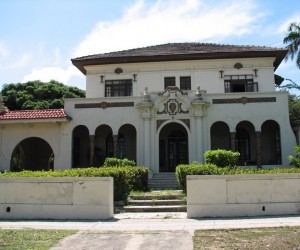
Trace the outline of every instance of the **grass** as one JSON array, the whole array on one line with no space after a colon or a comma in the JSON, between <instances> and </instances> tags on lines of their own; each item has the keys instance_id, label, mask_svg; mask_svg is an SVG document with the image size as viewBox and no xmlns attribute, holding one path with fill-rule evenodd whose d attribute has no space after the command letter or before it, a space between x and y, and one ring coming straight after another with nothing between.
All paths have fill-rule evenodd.
<instances>
[{"instance_id":1,"label":"grass","mask_svg":"<svg viewBox=\"0 0 300 250\"><path fill-rule=\"evenodd\" d=\"M15 249L22 250L32 249L45 250L50 248L57 244L61 239L72 234L76 233L76 231L66 230L44 230L26 229L20 230L0 229L0 249L12 250Z\"/></svg>"},{"instance_id":2,"label":"grass","mask_svg":"<svg viewBox=\"0 0 300 250\"><path fill-rule=\"evenodd\" d=\"M300 249L300 227L278 227L276 228L266 228L244 229L216 230L196 230L193 239L194 245L194 249L258 249L256 250L265 249L279 250L286 249Z\"/></svg>"}]
</instances>

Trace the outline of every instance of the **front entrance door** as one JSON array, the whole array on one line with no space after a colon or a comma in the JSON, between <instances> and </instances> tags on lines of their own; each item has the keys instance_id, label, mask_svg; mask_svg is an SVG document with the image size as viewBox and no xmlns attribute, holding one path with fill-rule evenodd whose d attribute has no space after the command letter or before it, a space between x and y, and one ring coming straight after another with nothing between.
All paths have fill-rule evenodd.
<instances>
[{"instance_id":1,"label":"front entrance door","mask_svg":"<svg viewBox=\"0 0 300 250\"><path fill-rule=\"evenodd\" d=\"M174 172L179 164L188 164L188 139L186 131L184 127L179 124L175 123L170 124L166 125L163 129L160 134L159 153L160 172Z\"/></svg>"}]
</instances>

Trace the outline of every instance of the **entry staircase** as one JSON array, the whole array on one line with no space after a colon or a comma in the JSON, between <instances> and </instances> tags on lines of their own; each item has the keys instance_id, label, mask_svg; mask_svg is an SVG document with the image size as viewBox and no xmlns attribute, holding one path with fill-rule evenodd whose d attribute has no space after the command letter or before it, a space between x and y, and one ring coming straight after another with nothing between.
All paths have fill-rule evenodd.
<instances>
[{"instance_id":1,"label":"entry staircase","mask_svg":"<svg viewBox=\"0 0 300 250\"><path fill-rule=\"evenodd\" d=\"M182 192L180 187L176 179L175 173L160 173L158 174L154 174L152 178L148 180L148 186L153 192L137 195L130 195L128 200L128 204L123 208L125 212L187 212L186 203L186 196Z\"/></svg>"},{"instance_id":2,"label":"entry staircase","mask_svg":"<svg viewBox=\"0 0 300 250\"><path fill-rule=\"evenodd\" d=\"M176 179L175 173L173 172L163 173L154 174L152 178L148 179L148 185L149 189L154 190L177 190L181 189Z\"/></svg>"},{"instance_id":3,"label":"entry staircase","mask_svg":"<svg viewBox=\"0 0 300 250\"><path fill-rule=\"evenodd\" d=\"M128 201L128 205L123 208L125 212L187 212L186 202L186 198L179 190L177 194L173 192L172 194L162 194L157 191L157 196L154 191L150 193L152 194L130 195Z\"/></svg>"}]
</instances>

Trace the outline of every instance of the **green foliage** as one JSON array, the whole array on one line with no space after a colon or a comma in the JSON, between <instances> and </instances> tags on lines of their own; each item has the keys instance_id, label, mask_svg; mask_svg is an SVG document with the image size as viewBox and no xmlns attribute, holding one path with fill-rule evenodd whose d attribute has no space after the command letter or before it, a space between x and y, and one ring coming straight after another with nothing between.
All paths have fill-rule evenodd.
<instances>
[{"instance_id":1,"label":"green foliage","mask_svg":"<svg viewBox=\"0 0 300 250\"><path fill-rule=\"evenodd\" d=\"M213 164L219 167L225 168L223 167L235 168L238 161L238 159L240 155L240 153L238 152L229 151L221 149L217 149L219 150L211 150L207 151L204 153L205 161L208 164Z\"/></svg>"},{"instance_id":2,"label":"green foliage","mask_svg":"<svg viewBox=\"0 0 300 250\"><path fill-rule=\"evenodd\" d=\"M176 174L177 180L185 193L186 191L186 176L189 175L228 175L261 174L274 174L295 173L300 173L300 168L288 168L266 169L248 169L234 168L234 169L226 167L224 168L217 167L216 165L212 164L199 164L195 163L197 164L183 165L178 165L176 169Z\"/></svg>"},{"instance_id":3,"label":"green foliage","mask_svg":"<svg viewBox=\"0 0 300 250\"><path fill-rule=\"evenodd\" d=\"M129 160L126 158L121 159L117 158L111 158L107 157L104 162L103 165L103 167L118 167L131 166L135 166L136 164L133 160Z\"/></svg>"},{"instance_id":4,"label":"green foliage","mask_svg":"<svg viewBox=\"0 0 300 250\"><path fill-rule=\"evenodd\" d=\"M286 58L286 59L290 58L293 60L295 56L296 60L296 64L300 69L300 48L299 50L300 44L300 23L299 23L294 22L290 24L288 28L288 33L284 38L283 42L290 44L286 47L288 48L288 52Z\"/></svg>"},{"instance_id":5,"label":"green foliage","mask_svg":"<svg viewBox=\"0 0 300 250\"><path fill-rule=\"evenodd\" d=\"M148 169L144 167L133 167L129 166L127 167L117 167L95 168L71 169L62 171L58 170L52 171L27 171L29 170L18 172L5 172L0 175L0 177L114 177L114 201L122 200L126 201L129 194L131 190L138 190L143 191L147 190L148 178Z\"/></svg>"},{"instance_id":6,"label":"green foliage","mask_svg":"<svg viewBox=\"0 0 300 250\"><path fill-rule=\"evenodd\" d=\"M213 164L195 164L185 165L181 164L183 165L178 165L176 168L176 176L177 180L184 192L186 192L186 176L189 175L219 175L223 174L224 170L225 169L219 168Z\"/></svg>"},{"instance_id":7,"label":"green foliage","mask_svg":"<svg viewBox=\"0 0 300 250\"><path fill-rule=\"evenodd\" d=\"M52 109L63 108L63 98L78 98L85 97L85 91L75 87L70 87L56 81L52 80L46 83L39 81L30 81L25 83L9 84L5 84L1 92L5 106L10 110L22 110L45 109Z\"/></svg>"},{"instance_id":8,"label":"green foliage","mask_svg":"<svg viewBox=\"0 0 300 250\"><path fill-rule=\"evenodd\" d=\"M297 120L299 120L300 118L300 98L298 96L294 95L290 95L288 96L289 112L289 116L291 125L293 126L297 124Z\"/></svg>"},{"instance_id":9,"label":"green foliage","mask_svg":"<svg viewBox=\"0 0 300 250\"><path fill-rule=\"evenodd\" d=\"M295 152L295 156L291 156L291 155L288 157L290 164L291 165L295 167L296 168L300 168L300 145L296 145L298 146L295 146L294 150Z\"/></svg>"}]
</instances>

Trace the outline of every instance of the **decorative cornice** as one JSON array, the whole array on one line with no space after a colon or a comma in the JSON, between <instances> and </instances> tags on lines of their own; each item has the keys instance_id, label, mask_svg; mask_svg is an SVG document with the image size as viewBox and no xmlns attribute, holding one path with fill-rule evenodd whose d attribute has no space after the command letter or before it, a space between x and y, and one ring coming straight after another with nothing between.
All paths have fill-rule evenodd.
<instances>
[{"instance_id":1,"label":"decorative cornice","mask_svg":"<svg viewBox=\"0 0 300 250\"><path fill-rule=\"evenodd\" d=\"M102 102L100 103L89 103L75 104L75 109L79 109L96 108L100 108L104 109L108 108L123 107L134 107L134 102L112 102L110 103L106 102Z\"/></svg>"},{"instance_id":2,"label":"decorative cornice","mask_svg":"<svg viewBox=\"0 0 300 250\"><path fill-rule=\"evenodd\" d=\"M188 110L184 111L182 108L182 103L175 99L170 99L165 103L164 104L164 109L161 111L157 111L157 114L163 114L176 115L177 113L182 114L180 113L186 114L190 112Z\"/></svg>"},{"instance_id":3,"label":"decorative cornice","mask_svg":"<svg viewBox=\"0 0 300 250\"><path fill-rule=\"evenodd\" d=\"M248 103L257 103L272 102L276 102L276 97L260 97L256 98L240 97L242 98L238 98L220 99L213 99L212 102L214 104L244 104L244 105Z\"/></svg>"}]
</instances>

